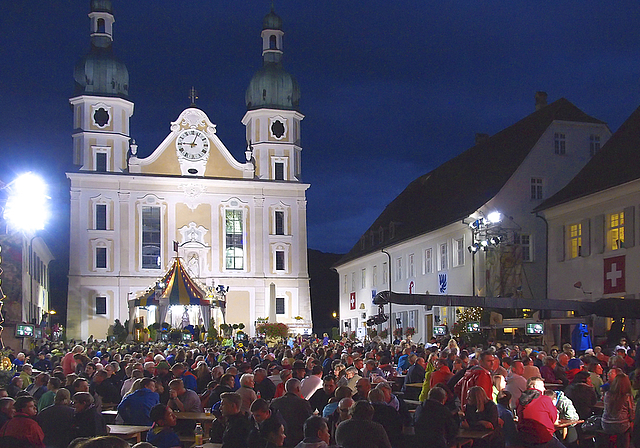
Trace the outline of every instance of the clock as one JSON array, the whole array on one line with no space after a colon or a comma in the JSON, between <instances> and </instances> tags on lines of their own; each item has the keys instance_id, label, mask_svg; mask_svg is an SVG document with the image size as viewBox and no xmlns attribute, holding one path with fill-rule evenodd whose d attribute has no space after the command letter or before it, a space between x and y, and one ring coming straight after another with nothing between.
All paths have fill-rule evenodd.
<instances>
[{"instance_id":1,"label":"clock","mask_svg":"<svg viewBox=\"0 0 640 448\"><path fill-rule=\"evenodd\" d=\"M199 160L208 154L210 143L209 139L202 131L195 129L188 129L181 132L176 139L176 145L178 154L187 159L192 160Z\"/></svg>"}]
</instances>

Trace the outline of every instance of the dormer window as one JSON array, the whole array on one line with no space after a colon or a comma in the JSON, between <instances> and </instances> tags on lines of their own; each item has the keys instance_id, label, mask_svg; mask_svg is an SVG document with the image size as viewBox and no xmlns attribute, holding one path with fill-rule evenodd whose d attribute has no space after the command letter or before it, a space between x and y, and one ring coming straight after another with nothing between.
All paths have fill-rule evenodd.
<instances>
[{"instance_id":1,"label":"dormer window","mask_svg":"<svg viewBox=\"0 0 640 448\"><path fill-rule=\"evenodd\" d=\"M269 48L273 50L277 49L276 35L271 35L269 39Z\"/></svg>"}]
</instances>

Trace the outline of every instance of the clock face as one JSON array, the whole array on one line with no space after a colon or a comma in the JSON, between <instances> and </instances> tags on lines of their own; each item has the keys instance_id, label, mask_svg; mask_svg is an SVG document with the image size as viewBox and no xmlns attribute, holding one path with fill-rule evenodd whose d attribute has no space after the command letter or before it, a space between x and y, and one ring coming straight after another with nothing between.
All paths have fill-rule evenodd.
<instances>
[{"instance_id":1,"label":"clock face","mask_svg":"<svg viewBox=\"0 0 640 448\"><path fill-rule=\"evenodd\" d=\"M181 132L178 136L176 142L178 153L185 158L191 160L198 160L208 154L210 143L208 137L202 132L196 129L188 129Z\"/></svg>"}]
</instances>

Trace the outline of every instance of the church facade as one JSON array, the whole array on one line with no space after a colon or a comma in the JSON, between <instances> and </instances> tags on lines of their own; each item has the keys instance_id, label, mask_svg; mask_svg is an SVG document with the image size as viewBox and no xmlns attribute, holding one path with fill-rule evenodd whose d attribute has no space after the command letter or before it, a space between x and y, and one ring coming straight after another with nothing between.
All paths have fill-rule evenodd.
<instances>
[{"instance_id":1,"label":"church facade","mask_svg":"<svg viewBox=\"0 0 640 448\"><path fill-rule=\"evenodd\" d=\"M73 149L76 171L67 173L71 186L71 234L67 337L103 339L116 318L123 322L130 317L128 303L155 285L178 255L191 276L213 297L215 289L226 289L226 323L244 323L249 334L255 334L255 322L260 318L287 323L296 332L308 331L312 328L307 261L306 215L306 191L309 185L301 182L301 163L299 90L294 78L282 68L282 20L272 11L263 20L263 67L255 74L246 93L247 111L242 121L246 128L247 147L244 161L236 160L216 134L216 125L194 103L169 124L167 138L147 157L140 159L128 125L135 106L128 96L128 73L125 65L115 58L112 51L113 14L110 0L91 1L91 51L75 68L76 94L70 100L74 114ZM192 324L203 323L199 310L171 309L166 321L177 326L187 311ZM138 309L132 316L144 317L145 326L154 321L153 310Z\"/></svg>"}]
</instances>

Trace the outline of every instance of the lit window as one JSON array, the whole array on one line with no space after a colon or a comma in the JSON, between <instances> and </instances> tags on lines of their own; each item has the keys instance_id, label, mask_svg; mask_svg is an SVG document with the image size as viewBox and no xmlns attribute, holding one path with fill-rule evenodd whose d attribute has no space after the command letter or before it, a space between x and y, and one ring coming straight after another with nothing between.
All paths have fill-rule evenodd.
<instances>
[{"instance_id":1,"label":"lit window","mask_svg":"<svg viewBox=\"0 0 640 448\"><path fill-rule=\"evenodd\" d=\"M414 254L409 254L408 257L408 277L411 278L415 277L415 271L414 258Z\"/></svg>"},{"instance_id":2,"label":"lit window","mask_svg":"<svg viewBox=\"0 0 640 448\"><path fill-rule=\"evenodd\" d=\"M160 269L161 265L161 213L160 207L144 206L142 209L142 268L147 269Z\"/></svg>"},{"instance_id":3,"label":"lit window","mask_svg":"<svg viewBox=\"0 0 640 448\"><path fill-rule=\"evenodd\" d=\"M242 270L244 267L244 255L243 232L243 212L240 210L226 210L225 217L225 241L226 245L225 250L225 263L226 269L233 270Z\"/></svg>"},{"instance_id":4,"label":"lit window","mask_svg":"<svg viewBox=\"0 0 640 448\"><path fill-rule=\"evenodd\" d=\"M448 244L444 243L440 245L440 249L439 256L440 256L439 263L439 270L444 270L448 269L448 254L447 245Z\"/></svg>"},{"instance_id":5,"label":"lit window","mask_svg":"<svg viewBox=\"0 0 640 448\"><path fill-rule=\"evenodd\" d=\"M95 217L95 226L96 230L107 230L107 208L106 204L96 204Z\"/></svg>"},{"instance_id":6,"label":"lit window","mask_svg":"<svg viewBox=\"0 0 640 448\"><path fill-rule=\"evenodd\" d=\"M361 287L362 289L366 288L366 268L363 268L361 271Z\"/></svg>"},{"instance_id":7,"label":"lit window","mask_svg":"<svg viewBox=\"0 0 640 448\"><path fill-rule=\"evenodd\" d=\"M533 200L538 200L543 198L543 180L540 178L531 178L530 194L530 198Z\"/></svg>"},{"instance_id":8,"label":"lit window","mask_svg":"<svg viewBox=\"0 0 640 448\"><path fill-rule=\"evenodd\" d=\"M600 150L600 137L599 135L591 134L590 137L590 155L593 156Z\"/></svg>"},{"instance_id":9,"label":"lit window","mask_svg":"<svg viewBox=\"0 0 640 448\"><path fill-rule=\"evenodd\" d=\"M569 238L569 258L578 258L581 254L582 239L581 241L582 231L581 224L574 224L569 226L569 230L568 234Z\"/></svg>"},{"instance_id":10,"label":"lit window","mask_svg":"<svg viewBox=\"0 0 640 448\"><path fill-rule=\"evenodd\" d=\"M558 155L562 155L566 154L566 143L565 134L561 133L555 133L554 136L554 153Z\"/></svg>"},{"instance_id":11,"label":"lit window","mask_svg":"<svg viewBox=\"0 0 640 448\"><path fill-rule=\"evenodd\" d=\"M610 214L608 217L607 245L610 250L616 250L622 248L624 245L624 212Z\"/></svg>"},{"instance_id":12,"label":"lit window","mask_svg":"<svg viewBox=\"0 0 640 448\"><path fill-rule=\"evenodd\" d=\"M425 250L425 262L424 266L425 266L424 272L425 274L432 273L433 271L433 257L432 248L428 248L426 249Z\"/></svg>"}]
</instances>

